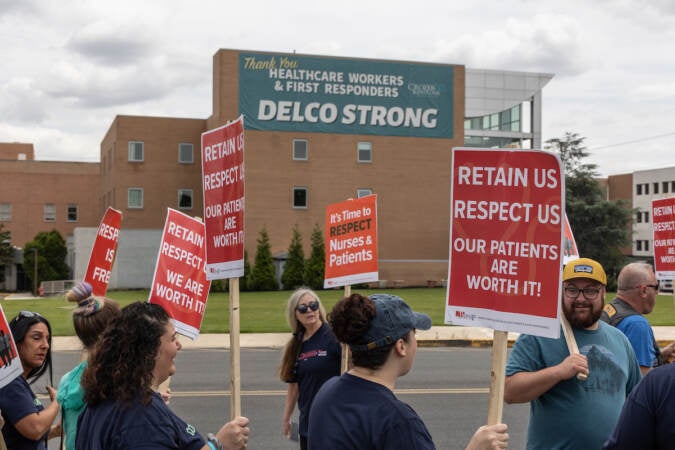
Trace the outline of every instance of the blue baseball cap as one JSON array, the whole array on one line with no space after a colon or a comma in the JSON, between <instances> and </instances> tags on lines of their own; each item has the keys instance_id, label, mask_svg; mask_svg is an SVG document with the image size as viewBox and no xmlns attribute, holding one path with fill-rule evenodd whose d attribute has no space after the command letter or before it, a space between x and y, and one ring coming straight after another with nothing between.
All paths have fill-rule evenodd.
<instances>
[{"instance_id":1,"label":"blue baseball cap","mask_svg":"<svg viewBox=\"0 0 675 450\"><path fill-rule=\"evenodd\" d=\"M375 316L371 322L370 327L364 337L366 344L349 345L352 351L359 351L370 350L387 345L392 344L407 334L413 329L420 330L426 330L430 329L432 323L430 317L425 314L413 311L403 299L395 295L389 294L373 294L369 298L375 305Z\"/></svg>"}]
</instances>

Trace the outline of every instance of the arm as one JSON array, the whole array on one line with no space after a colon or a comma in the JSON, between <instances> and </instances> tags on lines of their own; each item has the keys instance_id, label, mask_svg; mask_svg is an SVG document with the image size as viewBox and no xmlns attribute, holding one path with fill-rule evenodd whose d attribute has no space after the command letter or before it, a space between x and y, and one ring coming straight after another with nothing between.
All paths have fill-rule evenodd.
<instances>
[{"instance_id":1,"label":"arm","mask_svg":"<svg viewBox=\"0 0 675 450\"><path fill-rule=\"evenodd\" d=\"M578 373L588 374L588 368L586 356L579 354L575 354L567 357L558 365L549 367L533 372L519 372L506 378L505 382L504 399L506 403L522 403L530 401L540 396L549 390L559 382L574 377Z\"/></svg>"},{"instance_id":2,"label":"arm","mask_svg":"<svg viewBox=\"0 0 675 450\"><path fill-rule=\"evenodd\" d=\"M288 388L285 403L283 421L283 429L285 437L290 437L291 431L290 420L291 422L291 417L298 399L299 392L297 383L288 383Z\"/></svg>"},{"instance_id":3,"label":"arm","mask_svg":"<svg viewBox=\"0 0 675 450\"><path fill-rule=\"evenodd\" d=\"M477 430L465 450L497 450L507 448L509 437L507 432L508 428L506 424L498 424L494 425L486 425L481 427Z\"/></svg>"},{"instance_id":4,"label":"arm","mask_svg":"<svg viewBox=\"0 0 675 450\"><path fill-rule=\"evenodd\" d=\"M664 360L670 362L675 354L675 341L662 349L661 350L661 354Z\"/></svg>"},{"instance_id":5,"label":"arm","mask_svg":"<svg viewBox=\"0 0 675 450\"><path fill-rule=\"evenodd\" d=\"M26 438L36 441L42 438L43 435L49 431L59 411L59 405L55 398L56 392L51 386L47 386L47 390L52 402L43 410L35 413L29 414L18 421L14 425L18 432Z\"/></svg>"}]
</instances>

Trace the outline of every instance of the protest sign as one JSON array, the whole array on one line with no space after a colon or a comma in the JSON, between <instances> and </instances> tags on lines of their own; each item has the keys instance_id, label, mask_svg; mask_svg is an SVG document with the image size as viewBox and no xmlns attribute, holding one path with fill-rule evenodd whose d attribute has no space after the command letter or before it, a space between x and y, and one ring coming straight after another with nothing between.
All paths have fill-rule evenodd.
<instances>
[{"instance_id":1,"label":"protest sign","mask_svg":"<svg viewBox=\"0 0 675 450\"><path fill-rule=\"evenodd\" d=\"M17 349L8 324L4 311L0 305L0 388L4 387L17 377L22 374L23 370L21 362L19 358Z\"/></svg>"},{"instance_id":2,"label":"protest sign","mask_svg":"<svg viewBox=\"0 0 675 450\"><path fill-rule=\"evenodd\" d=\"M205 275L205 235L203 223L176 210L168 209L151 289L148 301L162 306L173 319L176 331L194 340L197 338L205 310L210 284Z\"/></svg>"},{"instance_id":3,"label":"protest sign","mask_svg":"<svg viewBox=\"0 0 675 450\"><path fill-rule=\"evenodd\" d=\"M377 195L370 195L356 199L352 199L331 205L326 208L326 219L325 240L326 244L325 263L324 288L329 288L374 281L378 281L377 228Z\"/></svg>"},{"instance_id":4,"label":"protest sign","mask_svg":"<svg viewBox=\"0 0 675 450\"><path fill-rule=\"evenodd\" d=\"M122 212L109 207L108 208L99 226L84 279L87 282L92 286L92 294L96 296L105 296L109 282L116 253L119 236L122 217Z\"/></svg>"},{"instance_id":5,"label":"protest sign","mask_svg":"<svg viewBox=\"0 0 675 450\"><path fill-rule=\"evenodd\" d=\"M652 200L653 235L654 265L656 274L659 279L675 279L675 197L659 199Z\"/></svg>"},{"instance_id":6,"label":"protest sign","mask_svg":"<svg viewBox=\"0 0 675 450\"><path fill-rule=\"evenodd\" d=\"M236 120L218 128L203 133L201 141L203 194L204 198L204 218L206 230L206 264L207 278L211 280L240 277L244 275L244 135L243 116Z\"/></svg>"},{"instance_id":7,"label":"protest sign","mask_svg":"<svg viewBox=\"0 0 675 450\"><path fill-rule=\"evenodd\" d=\"M449 271L445 323L488 327L502 331L510 331L557 338L560 332L559 311L561 264L562 260L564 209L564 182L560 160L553 154L535 150L453 148Z\"/></svg>"}]
</instances>

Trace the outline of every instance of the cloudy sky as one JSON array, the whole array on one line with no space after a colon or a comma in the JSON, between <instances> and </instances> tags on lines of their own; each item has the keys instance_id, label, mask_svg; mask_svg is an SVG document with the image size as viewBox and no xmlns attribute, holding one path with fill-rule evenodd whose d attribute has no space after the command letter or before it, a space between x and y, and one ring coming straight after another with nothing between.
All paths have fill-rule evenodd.
<instances>
[{"instance_id":1,"label":"cloudy sky","mask_svg":"<svg viewBox=\"0 0 675 450\"><path fill-rule=\"evenodd\" d=\"M463 64L468 67L554 73L555 77L544 89L544 140L571 132L584 136L591 155L589 162L597 163L601 175L624 173L636 170L675 166L675 2L671 0L568 0L561 2L530 0L411 1L345 0L339 2L250 0L237 2L219 0L181 1L0 0L0 142L34 142L37 160L99 161L99 144L116 114L207 118L211 111L212 55L222 48Z\"/></svg>"}]
</instances>

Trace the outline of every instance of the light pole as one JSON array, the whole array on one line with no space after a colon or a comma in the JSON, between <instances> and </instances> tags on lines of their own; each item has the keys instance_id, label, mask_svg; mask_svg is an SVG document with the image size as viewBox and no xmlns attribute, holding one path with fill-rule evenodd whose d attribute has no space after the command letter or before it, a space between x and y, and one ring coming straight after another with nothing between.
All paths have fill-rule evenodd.
<instances>
[{"instance_id":1,"label":"light pole","mask_svg":"<svg viewBox=\"0 0 675 450\"><path fill-rule=\"evenodd\" d=\"M38 294L38 250L35 246L31 249L34 253L34 295L37 296Z\"/></svg>"}]
</instances>

